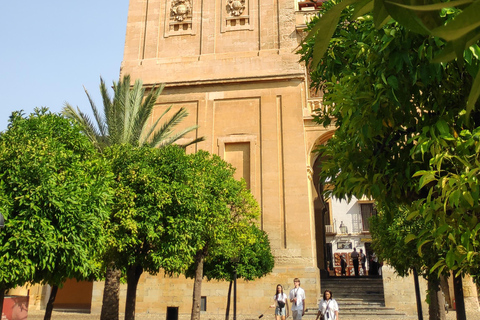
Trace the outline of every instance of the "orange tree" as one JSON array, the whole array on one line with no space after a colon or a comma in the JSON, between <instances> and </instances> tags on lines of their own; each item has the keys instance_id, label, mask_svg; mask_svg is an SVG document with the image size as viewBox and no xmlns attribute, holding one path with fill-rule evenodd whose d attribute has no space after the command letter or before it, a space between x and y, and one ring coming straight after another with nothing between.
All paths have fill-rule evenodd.
<instances>
[{"instance_id":1,"label":"orange tree","mask_svg":"<svg viewBox=\"0 0 480 320\"><path fill-rule=\"evenodd\" d=\"M91 143L72 122L58 115L52 114L45 109L38 109L27 118L18 112L12 115L7 131L0 133L0 196L2 212L5 217L5 228L0 231L0 296L2 301L5 290L27 283L40 283L52 285L52 291L46 310L45 319L50 319L54 301L58 287L67 279L73 278L78 280L93 279L98 275L98 262L105 242L104 231L104 223L108 215L109 202L111 198L111 175L105 162L99 156Z\"/></svg>"},{"instance_id":2,"label":"orange tree","mask_svg":"<svg viewBox=\"0 0 480 320\"><path fill-rule=\"evenodd\" d=\"M125 313L125 320L133 320L135 316L136 290L139 279L143 272L155 274L162 270L169 274L188 273L189 268L194 271L195 280L192 316L199 317L200 296L204 262L211 257L230 263L233 257L240 257L243 265L249 265L253 268L263 266L257 261L262 259L270 249L264 234L259 235L253 224L259 213L258 206L243 182L235 180L233 176L234 169L222 159L203 151L188 156L182 148L174 146L159 149L121 145L105 149L105 155L111 162L115 183L116 200L113 206L108 230L109 234L108 260L112 261L127 276L127 297ZM272 268L270 264L254 272L243 272L246 278L257 277L269 272ZM245 247L250 249L244 253Z\"/></svg>"},{"instance_id":3,"label":"orange tree","mask_svg":"<svg viewBox=\"0 0 480 320\"><path fill-rule=\"evenodd\" d=\"M441 39L413 33L392 20L378 30L374 28L374 17L366 14L352 21L353 7L341 12L336 5L310 26L311 33L301 48L302 59L310 63L313 85L324 91L324 106L315 120L324 125L334 124L336 132L332 139L318 150L325 156L320 177L325 181L332 181L335 186L330 192L337 197L370 196L376 199L390 218L400 205L409 205L409 219L419 218L426 222L433 221L432 228L427 228L420 234L406 238L406 242L414 241L421 255L426 243L434 244L444 255L439 255L434 264L428 264L429 272L455 270L457 275L463 272L478 274L479 262L472 250L478 241L478 213L475 200L478 175L474 168L476 164L476 129L480 122L479 111L468 113L465 108L474 77L478 72L479 47L474 45L464 55L464 64L451 63L431 64L431 58L449 48ZM333 35L319 65L315 60L315 43L325 34L314 27L331 12L335 12L336 7L341 23L333 28ZM455 225L460 230L470 230L468 236L452 233L449 225ZM443 19L447 20L458 13L453 10L445 10ZM459 240L469 244L466 251L457 248ZM456 212L463 212L463 219L453 214L451 204L456 204ZM469 177L456 184L455 177ZM325 5L327 11L335 3ZM451 193L441 192L451 187Z\"/></svg>"},{"instance_id":4,"label":"orange tree","mask_svg":"<svg viewBox=\"0 0 480 320\"><path fill-rule=\"evenodd\" d=\"M191 316L192 320L200 318L201 287L203 278L228 279L226 266L236 262L244 268L240 275L246 279L257 278L271 271L273 261L267 257L271 257L270 248L265 234L262 234L254 224L260 213L258 205L244 182L235 180L233 167L217 156L204 151L200 151L194 154L183 157L178 157L176 161L169 161L168 168L165 172L164 179L171 187L172 202L166 205L165 211L172 217L171 223L167 223L164 241L166 250L163 256L166 260L163 266L168 273L184 267L179 265L187 262L187 267L181 271L194 279L192 310ZM260 268L254 272L250 269ZM218 264L215 268L212 264Z\"/></svg>"}]
</instances>

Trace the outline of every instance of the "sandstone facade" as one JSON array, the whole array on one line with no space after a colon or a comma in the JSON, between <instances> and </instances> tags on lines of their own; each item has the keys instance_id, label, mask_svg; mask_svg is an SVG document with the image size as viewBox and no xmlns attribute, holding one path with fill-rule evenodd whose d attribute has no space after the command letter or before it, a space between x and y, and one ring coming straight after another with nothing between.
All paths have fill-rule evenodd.
<instances>
[{"instance_id":1,"label":"sandstone facade","mask_svg":"<svg viewBox=\"0 0 480 320\"><path fill-rule=\"evenodd\" d=\"M237 168L237 178L243 177L262 208L260 225L269 235L276 264L273 273L264 278L250 283L238 281L238 312L243 318L256 319L262 312L272 317L273 311L268 309L277 283L282 284L287 292L293 287L293 278L299 277L306 292L308 308L315 308L321 296L320 275L327 273L327 239L325 225L334 226L329 231L329 242L336 237L335 212L330 209L324 217L322 212L328 204L319 199L314 182L317 156L314 151L316 146L327 141L333 134L333 130L315 125L312 121L312 110L321 106L321 98L309 89L305 66L298 62L299 56L295 54L306 22L316 12L299 10L297 0L130 0L123 64L120 75L130 74L133 79L141 78L147 87L162 83L167 84L152 117L152 123L168 106L173 106L172 112L184 106L189 112L189 117L180 125L184 127L196 124L200 127L186 139L205 136L205 141L189 148L189 152L203 149L219 155ZM177 308L179 318L186 319L190 316L193 281L179 277L152 276L144 274L140 280L137 296L137 313L152 313L165 315L168 308ZM394 306L411 314L415 314L413 280L398 279L387 269L385 280L387 306ZM204 281L202 292L206 302L205 316L211 319L224 318L229 283ZM91 312L100 313L104 283L95 282L92 291ZM123 286L121 308L124 308L125 290ZM369 237L358 234L358 241ZM68 290L58 296L69 296Z\"/></svg>"}]
</instances>

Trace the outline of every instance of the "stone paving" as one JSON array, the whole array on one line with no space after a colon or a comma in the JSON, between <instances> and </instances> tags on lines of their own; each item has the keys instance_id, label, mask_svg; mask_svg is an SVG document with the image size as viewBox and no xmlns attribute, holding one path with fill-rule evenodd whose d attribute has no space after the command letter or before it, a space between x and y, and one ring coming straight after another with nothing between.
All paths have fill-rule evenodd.
<instances>
[{"instance_id":1,"label":"stone paving","mask_svg":"<svg viewBox=\"0 0 480 320\"><path fill-rule=\"evenodd\" d=\"M52 315L52 320L96 320L100 319L100 314L94 314L72 313L60 312L54 311ZM149 320L156 319L163 320L165 319L165 315L145 314L136 314L136 320ZM44 310L30 310L28 316L28 320L43 320L44 314ZM382 318L371 318L373 317L365 318L356 317L354 318L348 318L342 317L340 312L339 318L342 320L385 320ZM476 320L480 319L479 314L467 313L467 320ZM456 315L455 311L450 311L447 315L447 320L456 320ZM314 320L314 317L303 317L309 320ZM124 319L122 313L120 316L120 320ZM206 317L200 317L206 320L210 320ZM415 318L409 317L408 319L417 319ZM428 320L428 317L424 317L425 320ZM243 319L240 316L239 319Z\"/></svg>"}]
</instances>

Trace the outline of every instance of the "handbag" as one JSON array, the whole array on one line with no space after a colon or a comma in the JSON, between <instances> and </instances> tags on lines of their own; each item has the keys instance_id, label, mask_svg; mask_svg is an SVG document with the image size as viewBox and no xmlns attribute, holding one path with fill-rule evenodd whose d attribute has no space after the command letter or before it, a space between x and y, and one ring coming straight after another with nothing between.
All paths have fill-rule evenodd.
<instances>
[{"instance_id":1,"label":"handbag","mask_svg":"<svg viewBox=\"0 0 480 320\"><path fill-rule=\"evenodd\" d=\"M283 301L277 300L278 307L281 309L285 307L285 302Z\"/></svg>"}]
</instances>

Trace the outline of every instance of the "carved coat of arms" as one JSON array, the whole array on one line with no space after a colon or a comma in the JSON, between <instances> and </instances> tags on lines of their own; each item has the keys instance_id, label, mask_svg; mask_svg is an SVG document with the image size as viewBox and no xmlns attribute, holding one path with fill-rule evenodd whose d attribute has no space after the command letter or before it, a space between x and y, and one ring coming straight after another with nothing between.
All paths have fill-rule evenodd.
<instances>
[{"instance_id":1,"label":"carved coat of arms","mask_svg":"<svg viewBox=\"0 0 480 320\"><path fill-rule=\"evenodd\" d=\"M191 1L189 0L172 0L171 7L171 18L179 22L183 21L191 14L192 8Z\"/></svg>"},{"instance_id":2,"label":"carved coat of arms","mask_svg":"<svg viewBox=\"0 0 480 320\"><path fill-rule=\"evenodd\" d=\"M245 0L227 0L227 12L233 16L240 16L243 12L245 9Z\"/></svg>"}]
</instances>

